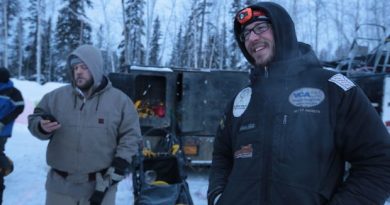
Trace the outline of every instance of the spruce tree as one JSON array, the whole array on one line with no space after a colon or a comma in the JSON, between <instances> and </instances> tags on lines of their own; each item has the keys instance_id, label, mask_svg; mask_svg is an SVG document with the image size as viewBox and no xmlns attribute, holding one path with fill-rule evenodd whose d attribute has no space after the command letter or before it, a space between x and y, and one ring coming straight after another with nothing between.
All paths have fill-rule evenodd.
<instances>
[{"instance_id":1,"label":"spruce tree","mask_svg":"<svg viewBox=\"0 0 390 205\"><path fill-rule=\"evenodd\" d=\"M176 39L176 42L172 50L171 57L169 65L177 67L182 67L183 65L183 60L182 62L183 56L183 52L182 54L183 46L182 28L182 26L180 26L179 29Z\"/></svg>"},{"instance_id":2,"label":"spruce tree","mask_svg":"<svg viewBox=\"0 0 390 205\"><path fill-rule=\"evenodd\" d=\"M91 44L91 33L92 29L88 19L85 11L86 7L92 8L92 4L91 0L64 0L64 7L59 10L55 32L56 52L54 55L54 62L56 62L55 67L59 68L56 75L58 75L59 79L63 79L65 81L69 81L68 71L63 67L66 63L66 57L75 49L79 46L83 44Z\"/></svg>"},{"instance_id":3,"label":"spruce tree","mask_svg":"<svg viewBox=\"0 0 390 205\"><path fill-rule=\"evenodd\" d=\"M197 1L198 3L196 10L196 14L198 17L200 23L196 24L198 25L196 29L199 34L199 39L197 40L199 45L197 47L197 54L198 58L195 66L198 67L204 67L206 63L204 60L204 53L203 49L204 37L205 30L203 29L206 27L206 23L205 23L207 18L207 14L209 14L208 8L213 4L207 0L202 0L204 1ZM208 46L207 43L206 46Z\"/></svg>"},{"instance_id":4,"label":"spruce tree","mask_svg":"<svg viewBox=\"0 0 390 205\"><path fill-rule=\"evenodd\" d=\"M186 23L187 27L184 31L184 39L185 47L184 51L186 56L183 56L184 66L189 67L199 68L204 66L204 62L203 57L204 53L203 49L204 39L203 41L204 35L204 28L206 24L206 16L209 12L207 10L212 4L204 0L200 1L196 0L192 0L191 12Z\"/></svg>"},{"instance_id":5,"label":"spruce tree","mask_svg":"<svg viewBox=\"0 0 390 205\"><path fill-rule=\"evenodd\" d=\"M152 65L160 65L159 59L160 45L159 41L161 38L162 34L161 33L160 26L160 21L158 17L159 16L157 16L153 24L153 32L151 41L150 45L150 49L149 64Z\"/></svg>"},{"instance_id":6,"label":"spruce tree","mask_svg":"<svg viewBox=\"0 0 390 205\"><path fill-rule=\"evenodd\" d=\"M45 10L42 8L38 8L39 0L30 0L30 5L28 8L29 14L26 19L27 24L28 22L29 28L28 26L27 43L25 49L26 57L24 62L25 72L24 74L28 80L33 74L35 74L37 62L37 54L38 32L38 24L42 24L42 22L38 22L38 10ZM39 37L42 38L42 36Z\"/></svg>"},{"instance_id":7,"label":"spruce tree","mask_svg":"<svg viewBox=\"0 0 390 205\"><path fill-rule=\"evenodd\" d=\"M205 60L205 67L208 68L218 68L219 66L219 53L217 52L218 44L218 40L219 36L218 33L211 33L210 35L209 33L208 39L206 45L210 45L206 47L205 48L205 54L203 59Z\"/></svg>"},{"instance_id":8,"label":"spruce tree","mask_svg":"<svg viewBox=\"0 0 390 205\"><path fill-rule=\"evenodd\" d=\"M199 21L197 13L197 2L198 1L194 0L191 7L191 12L186 23L185 22L186 27L184 28L183 45L181 52L183 64L181 65L184 67L195 67L196 63L195 63L199 57L197 52L198 50L196 46L199 45L197 40L197 25Z\"/></svg>"},{"instance_id":9,"label":"spruce tree","mask_svg":"<svg viewBox=\"0 0 390 205\"><path fill-rule=\"evenodd\" d=\"M224 69L228 68L227 61L228 56L227 41L227 37L228 33L227 32L227 28L226 23L223 23L222 26L220 33L220 37L218 39L219 42L218 43L217 53L219 53L219 69Z\"/></svg>"},{"instance_id":10,"label":"spruce tree","mask_svg":"<svg viewBox=\"0 0 390 205\"><path fill-rule=\"evenodd\" d=\"M125 65L126 54L126 50L128 51L127 56L129 61L128 63L132 65L143 65L145 60L145 48L141 38L145 35L144 29L145 25L143 18L144 13L145 1L143 0L128 0L124 2L124 33L123 31L124 38L118 47L121 52L120 61L120 65L123 66Z\"/></svg>"},{"instance_id":11,"label":"spruce tree","mask_svg":"<svg viewBox=\"0 0 390 205\"><path fill-rule=\"evenodd\" d=\"M240 62L241 56L242 56L234 35L234 29L233 27L230 33L231 33L230 39L231 37L231 43L229 46L230 54L229 58L230 60L229 64L230 68L235 69L239 69L238 67ZM242 5L241 0L233 0L231 7L230 13L232 17L235 17L237 11L238 12L242 7Z\"/></svg>"}]
</instances>

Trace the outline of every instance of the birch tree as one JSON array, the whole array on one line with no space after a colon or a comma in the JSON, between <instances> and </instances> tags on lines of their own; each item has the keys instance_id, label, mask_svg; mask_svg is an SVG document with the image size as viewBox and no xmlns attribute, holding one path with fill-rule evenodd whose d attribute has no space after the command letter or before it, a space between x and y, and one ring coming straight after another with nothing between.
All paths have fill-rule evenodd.
<instances>
[{"instance_id":1,"label":"birch tree","mask_svg":"<svg viewBox=\"0 0 390 205\"><path fill-rule=\"evenodd\" d=\"M16 27L16 34L14 40L13 48L14 52L12 65L13 65L11 70L15 68L14 73L17 73L18 78L20 79L22 75L24 48L24 29L23 18L19 16L18 21Z\"/></svg>"},{"instance_id":2,"label":"birch tree","mask_svg":"<svg viewBox=\"0 0 390 205\"><path fill-rule=\"evenodd\" d=\"M103 17L103 21L104 23L100 25L99 30L98 38L102 38L97 40L101 45L98 47L106 51L106 56L107 62L110 68L109 70L112 72L115 72L114 52L112 52L113 48L112 48L114 45L112 41L113 39L111 27L112 21L111 23L113 17L110 18L109 13L108 11L107 13L107 8L110 4L110 0L100 0L102 11Z\"/></svg>"},{"instance_id":3,"label":"birch tree","mask_svg":"<svg viewBox=\"0 0 390 205\"><path fill-rule=\"evenodd\" d=\"M4 67L8 67L8 60L9 56L8 49L8 38L10 34L10 25L12 20L17 16L20 11L20 4L19 0L4 0L0 1L0 6L1 12L0 10L1 15L0 26L2 28L1 35L0 39L3 41L2 58L2 64Z\"/></svg>"},{"instance_id":4,"label":"birch tree","mask_svg":"<svg viewBox=\"0 0 390 205\"><path fill-rule=\"evenodd\" d=\"M156 2L156 0L149 0L147 1L146 2L146 45L150 45L153 37L150 35L154 35L154 26L153 22L154 16L154 10ZM154 63L150 63L149 60L151 59L150 52L153 52L149 46L147 46L145 49L146 60L145 64L147 65L151 64L152 65Z\"/></svg>"},{"instance_id":5,"label":"birch tree","mask_svg":"<svg viewBox=\"0 0 390 205\"><path fill-rule=\"evenodd\" d=\"M43 5L40 0L30 0L30 5L28 8L29 14L26 20L29 26L29 31L27 35L27 42L25 50L26 54L26 58L24 63L25 69L25 75L28 79L35 74L35 80L39 80L40 83L41 66L40 68L41 62L41 45L42 35L41 37L42 32L40 31L42 24L42 20L40 16L42 10L44 13L44 8L42 8Z\"/></svg>"}]
</instances>

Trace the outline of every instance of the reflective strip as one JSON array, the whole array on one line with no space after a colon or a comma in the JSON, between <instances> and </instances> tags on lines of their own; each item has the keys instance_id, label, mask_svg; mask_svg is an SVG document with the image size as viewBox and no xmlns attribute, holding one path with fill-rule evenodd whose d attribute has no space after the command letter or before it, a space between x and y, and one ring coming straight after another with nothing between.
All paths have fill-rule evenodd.
<instances>
[{"instance_id":1,"label":"reflective strip","mask_svg":"<svg viewBox=\"0 0 390 205\"><path fill-rule=\"evenodd\" d=\"M10 97L9 96L1 95L0 94L0 99L10 100Z\"/></svg>"},{"instance_id":2,"label":"reflective strip","mask_svg":"<svg viewBox=\"0 0 390 205\"><path fill-rule=\"evenodd\" d=\"M14 105L19 106L24 105L24 101L13 102L12 100L13 103Z\"/></svg>"},{"instance_id":3,"label":"reflective strip","mask_svg":"<svg viewBox=\"0 0 390 205\"><path fill-rule=\"evenodd\" d=\"M1 99L5 100L10 101L13 105L18 106L24 105L24 101L14 101L8 96L0 96L0 101Z\"/></svg>"},{"instance_id":4,"label":"reflective strip","mask_svg":"<svg viewBox=\"0 0 390 205\"><path fill-rule=\"evenodd\" d=\"M348 78L341 74L335 74L335 75L331 77L328 81L332 82L339 86L340 87L345 91L346 91L355 86L355 84L350 80Z\"/></svg>"}]
</instances>

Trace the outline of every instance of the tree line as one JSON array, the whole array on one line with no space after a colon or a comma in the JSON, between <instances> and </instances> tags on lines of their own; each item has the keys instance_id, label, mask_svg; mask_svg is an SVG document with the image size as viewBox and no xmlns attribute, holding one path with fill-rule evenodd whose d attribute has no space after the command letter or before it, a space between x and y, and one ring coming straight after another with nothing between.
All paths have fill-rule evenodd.
<instances>
[{"instance_id":1,"label":"tree line","mask_svg":"<svg viewBox=\"0 0 390 205\"><path fill-rule=\"evenodd\" d=\"M24 10L20 9L24 0L2 0L0 3L1 25L0 40L0 60L1 65L8 68L13 76L22 79L31 79L40 82L52 81L67 82L69 79L65 61L68 54L79 45L87 43L92 43L101 49L106 63L104 68L108 72L127 72L126 67L130 65L165 67L223 69L247 69L249 65L243 57L234 39L233 33L232 22L234 15L239 9L257 2L252 0L224 0L229 4L222 4L215 0L192 0L187 2L190 9L175 28L174 43L169 45L162 40L168 29L163 30L161 19L155 6L157 0L121 0L122 23L121 40L117 46L104 43L105 35L110 19L106 18L106 22L93 31L91 18L87 16L86 9L92 9L97 0L61 0L61 5L55 18L46 14L51 1L47 0L28 0L28 7ZM366 1L362 0L310 0L306 1L290 0L274 1L281 4L288 10L296 24L298 39L311 44L322 60L340 59L346 56L355 34L355 28L362 23L375 23L389 28L390 24L390 2L385 0ZM381 38L379 31L374 29L368 29L363 31L365 35L372 35ZM101 4L106 5L110 2L106 0L100 0ZM165 52L167 46L171 47L169 54ZM98 34L93 40L93 32ZM106 17L107 13L101 12Z\"/></svg>"}]
</instances>

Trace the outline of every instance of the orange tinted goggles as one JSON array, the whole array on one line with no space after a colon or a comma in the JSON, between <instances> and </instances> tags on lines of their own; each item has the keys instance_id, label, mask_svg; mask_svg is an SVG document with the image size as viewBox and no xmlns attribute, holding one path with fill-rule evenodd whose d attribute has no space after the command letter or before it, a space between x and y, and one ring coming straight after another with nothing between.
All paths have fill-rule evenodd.
<instances>
[{"instance_id":1,"label":"orange tinted goggles","mask_svg":"<svg viewBox=\"0 0 390 205\"><path fill-rule=\"evenodd\" d=\"M259 10L254 10L251 8L246 8L240 11L239 11L236 17L238 22L242 25L246 23L252 19L253 17L262 16L266 16L265 13Z\"/></svg>"}]
</instances>

